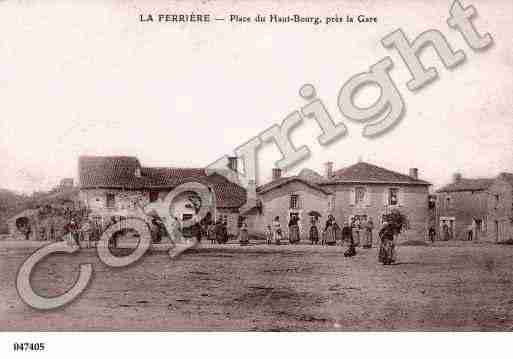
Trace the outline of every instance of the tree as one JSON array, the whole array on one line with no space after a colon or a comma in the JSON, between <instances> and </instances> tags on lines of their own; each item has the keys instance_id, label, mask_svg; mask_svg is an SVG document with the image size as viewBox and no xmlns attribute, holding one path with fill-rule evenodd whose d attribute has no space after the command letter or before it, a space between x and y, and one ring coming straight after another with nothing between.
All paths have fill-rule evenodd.
<instances>
[{"instance_id":1,"label":"tree","mask_svg":"<svg viewBox=\"0 0 513 359\"><path fill-rule=\"evenodd\" d=\"M393 209L388 213L384 215L384 220L388 222L392 227L395 235L397 235L403 231L403 230L408 228L408 220L406 216L398 210L397 209Z\"/></svg>"}]
</instances>

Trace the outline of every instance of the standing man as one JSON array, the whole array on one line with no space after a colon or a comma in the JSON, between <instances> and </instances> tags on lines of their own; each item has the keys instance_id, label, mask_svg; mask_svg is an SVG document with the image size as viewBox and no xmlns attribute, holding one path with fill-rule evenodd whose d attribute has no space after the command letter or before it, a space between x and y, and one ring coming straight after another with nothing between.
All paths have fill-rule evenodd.
<instances>
[{"instance_id":1,"label":"standing man","mask_svg":"<svg viewBox=\"0 0 513 359\"><path fill-rule=\"evenodd\" d=\"M434 243L435 241L436 236L436 232L434 228L434 227L431 226L428 231L429 241L430 239L431 243Z\"/></svg>"},{"instance_id":2,"label":"standing man","mask_svg":"<svg viewBox=\"0 0 513 359\"><path fill-rule=\"evenodd\" d=\"M469 224L467 227L467 239L468 241L472 241L473 239L473 228L472 224Z\"/></svg>"}]
</instances>

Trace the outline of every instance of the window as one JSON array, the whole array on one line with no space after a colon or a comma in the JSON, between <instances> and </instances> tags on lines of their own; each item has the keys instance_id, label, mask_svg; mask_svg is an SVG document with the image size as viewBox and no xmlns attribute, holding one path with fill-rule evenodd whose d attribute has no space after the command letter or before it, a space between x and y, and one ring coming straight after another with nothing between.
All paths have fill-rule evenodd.
<instances>
[{"instance_id":1,"label":"window","mask_svg":"<svg viewBox=\"0 0 513 359\"><path fill-rule=\"evenodd\" d=\"M365 202L366 190L366 188L364 187L356 187L355 190L355 204L361 204Z\"/></svg>"},{"instance_id":2,"label":"window","mask_svg":"<svg viewBox=\"0 0 513 359\"><path fill-rule=\"evenodd\" d=\"M500 195L498 194L496 194L494 195L495 199L495 207L498 207L500 200Z\"/></svg>"},{"instance_id":3,"label":"window","mask_svg":"<svg viewBox=\"0 0 513 359\"><path fill-rule=\"evenodd\" d=\"M290 209L299 209L299 195L295 194L294 194L290 196Z\"/></svg>"},{"instance_id":4,"label":"window","mask_svg":"<svg viewBox=\"0 0 513 359\"><path fill-rule=\"evenodd\" d=\"M400 191L396 188L391 188L389 189L388 198L388 204L391 205L398 205L398 191Z\"/></svg>"},{"instance_id":5,"label":"window","mask_svg":"<svg viewBox=\"0 0 513 359\"><path fill-rule=\"evenodd\" d=\"M115 206L115 195L111 193L107 193L106 196L106 207L109 208L114 208Z\"/></svg>"},{"instance_id":6,"label":"window","mask_svg":"<svg viewBox=\"0 0 513 359\"><path fill-rule=\"evenodd\" d=\"M149 195L149 199L150 203L152 202L156 202L158 199L159 195L158 191L150 191Z\"/></svg>"},{"instance_id":7,"label":"window","mask_svg":"<svg viewBox=\"0 0 513 359\"><path fill-rule=\"evenodd\" d=\"M428 199L428 208L432 210L436 208L436 198L433 196L429 196Z\"/></svg>"},{"instance_id":8,"label":"window","mask_svg":"<svg viewBox=\"0 0 513 359\"><path fill-rule=\"evenodd\" d=\"M451 207L451 199L448 195L448 197L446 197L446 207L449 208Z\"/></svg>"},{"instance_id":9,"label":"window","mask_svg":"<svg viewBox=\"0 0 513 359\"><path fill-rule=\"evenodd\" d=\"M184 221L189 220L193 218L193 215L189 213L186 213L182 214L182 221Z\"/></svg>"}]
</instances>

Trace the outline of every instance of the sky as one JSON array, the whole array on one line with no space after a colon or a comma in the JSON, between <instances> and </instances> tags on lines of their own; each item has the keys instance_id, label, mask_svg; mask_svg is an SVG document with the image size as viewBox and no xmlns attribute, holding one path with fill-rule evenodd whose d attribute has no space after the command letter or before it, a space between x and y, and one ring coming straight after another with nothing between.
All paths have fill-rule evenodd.
<instances>
[{"instance_id":1,"label":"sky","mask_svg":"<svg viewBox=\"0 0 513 359\"><path fill-rule=\"evenodd\" d=\"M290 134L295 147L308 146L312 155L283 174L292 175L306 167L322 173L324 162L333 161L335 169L355 164L359 159L403 173L411 167L418 168L420 177L438 186L450 182L453 172L460 172L465 177L492 177L503 171L513 171L513 2L504 0L486 1L462 1L463 6L474 5L479 15L473 20L478 32L492 34L495 44L485 51L477 52L470 49L459 33L447 26L451 1L256 1L183 2L165 1L122 1L81 3L68 1L3 1L0 5L0 187L28 193L54 187L62 177L76 177L78 155L134 155L146 166L204 167L244 143L307 104L297 93L304 83L313 84L335 122L345 122L349 134L327 146L321 146L316 139L322 132L314 121L306 119ZM337 108L337 96L343 84L356 73L364 72L387 55L393 60L394 66L390 73L406 105L405 117L393 130L378 138L369 139L362 136L363 125L345 118ZM429 29L438 29L445 35L453 49L465 51L466 61L451 71L444 68L433 49L427 48L420 57L427 66L436 66L439 79L413 93L405 86L411 75L396 51L384 48L379 40L399 27L410 40ZM300 14L304 16L365 15L378 17L378 24L238 24L220 21L204 24L143 23L139 21L140 14L187 13L192 12L227 18L231 13L247 16ZM280 155L276 146L269 143L258 152L259 184L267 182ZM365 87L354 100L362 106L373 104L379 95L377 88Z\"/></svg>"}]
</instances>

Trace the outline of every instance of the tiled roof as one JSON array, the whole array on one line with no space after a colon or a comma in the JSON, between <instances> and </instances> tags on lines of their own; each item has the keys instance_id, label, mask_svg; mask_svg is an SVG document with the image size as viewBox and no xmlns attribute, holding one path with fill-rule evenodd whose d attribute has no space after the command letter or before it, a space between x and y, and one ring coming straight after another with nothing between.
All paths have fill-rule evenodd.
<instances>
[{"instance_id":1,"label":"tiled roof","mask_svg":"<svg viewBox=\"0 0 513 359\"><path fill-rule=\"evenodd\" d=\"M358 162L358 163L334 172L331 178L322 180L319 184L344 183L372 183L395 184L428 185L431 183L380 167L364 162Z\"/></svg>"},{"instance_id":2,"label":"tiled roof","mask_svg":"<svg viewBox=\"0 0 513 359\"><path fill-rule=\"evenodd\" d=\"M463 178L455 182L444 186L435 192L451 192L470 191L474 191L485 190L489 188L492 183L494 179L486 178L481 178L473 179L467 178Z\"/></svg>"},{"instance_id":3,"label":"tiled roof","mask_svg":"<svg viewBox=\"0 0 513 359\"><path fill-rule=\"evenodd\" d=\"M137 158L124 156L80 156L79 161L79 180L81 188L117 188L130 190L141 189L170 189L190 179L208 183L212 186L215 192L218 207L240 207L246 202L246 190L239 185L229 181L221 175L216 174L208 175L204 168L179 168L141 167ZM140 176L136 175L137 169L140 169Z\"/></svg>"},{"instance_id":4,"label":"tiled roof","mask_svg":"<svg viewBox=\"0 0 513 359\"><path fill-rule=\"evenodd\" d=\"M325 188L324 188L299 176L293 176L289 177L283 177L272 181L268 183L257 188L257 193L262 194L274 189L295 181L300 182L325 194L330 194L333 192Z\"/></svg>"}]
</instances>

